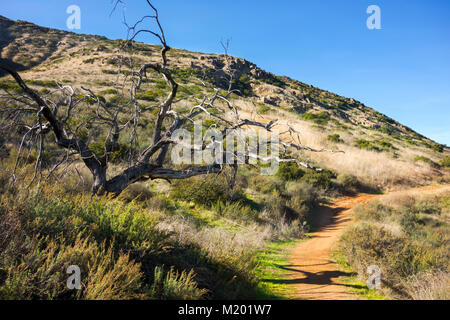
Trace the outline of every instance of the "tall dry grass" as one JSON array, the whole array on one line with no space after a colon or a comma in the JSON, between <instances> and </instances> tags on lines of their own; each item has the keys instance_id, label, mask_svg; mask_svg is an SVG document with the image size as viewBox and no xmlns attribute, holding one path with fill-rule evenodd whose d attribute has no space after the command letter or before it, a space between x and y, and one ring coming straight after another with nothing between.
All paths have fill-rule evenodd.
<instances>
[{"instance_id":1,"label":"tall dry grass","mask_svg":"<svg viewBox=\"0 0 450 320\"><path fill-rule=\"evenodd\" d=\"M364 150L354 146L354 140L358 139L363 132L366 137L376 139L375 134L369 130L358 128L349 132L340 131L331 127L324 130L315 128L311 123L302 120L294 115L283 110L277 110L277 112L263 115L257 115L254 110L255 106L241 99L238 104L241 109L242 115L262 121L268 121L279 119L276 129L280 132L288 131L288 125L299 133L300 139L302 144L318 149L325 147L329 149L339 149L346 153L339 153L323 152L319 153L311 152L304 152L303 156L318 165L342 174L354 175L363 183L370 186L390 190L407 186L418 186L428 184L441 174L426 164L413 162L414 155L425 153L407 148L399 144L395 144L398 149L397 153L399 157L395 158L393 154L388 152L377 152ZM334 144L327 140L328 134L337 132L340 134L345 143ZM283 134L284 139L292 139L289 134Z\"/></svg>"},{"instance_id":2,"label":"tall dry grass","mask_svg":"<svg viewBox=\"0 0 450 320\"><path fill-rule=\"evenodd\" d=\"M450 274L447 272L437 271L435 272L425 272L415 275L408 279L404 285L409 296L414 300L450 300Z\"/></svg>"},{"instance_id":3,"label":"tall dry grass","mask_svg":"<svg viewBox=\"0 0 450 320\"><path fill-rule=\"evenodd\" d=\"M367 277L365 271L369 265L376 264L382 269L382 293L394 299L449 299L450 262L448 253L450 232L449 222L450 212L450 186L439 188L434 187L422 188L417 190L405 192L398 192L382 197L378 200L367 205L358 207L353 214L357 223L346 230L339 242L339 250L353 269L357 271L361 280L366 281Z\"/></svg>"}]
</instances>

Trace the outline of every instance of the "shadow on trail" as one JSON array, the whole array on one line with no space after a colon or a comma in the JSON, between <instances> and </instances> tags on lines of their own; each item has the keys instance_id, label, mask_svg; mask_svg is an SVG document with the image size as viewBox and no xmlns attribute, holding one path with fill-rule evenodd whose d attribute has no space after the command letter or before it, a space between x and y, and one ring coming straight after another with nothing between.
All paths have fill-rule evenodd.
<instances>
[{"instance_id":1,"label":"shadow on trail","mask_svg":"<svg viewBox=\"0 0 450 320\"><path fill-rule=\"evenodd\" d=\"M327 206L321 205L316 208L310 218L309 224L311 228L310 232L315 232L327 230L333 230L338 219L337 215L346 208L332 208Z\"/></svg>"},{"instance_id":2,"label":"shadow on trail","mask_svg":"<svg viewBox=\"0 0 450 320\"><path fill-rule=\"evenodd\" d=\"M316 273L312 272L308 272L294 267L302 267L295 265L294 266L290 265L285 266L281 265L275 265L277 268L293 272L302 274L302 278L282 279L262 279L263 282L278 284L303 284L326 285L330 285L330 284L348 287L356 288L360 288L360 285L342 284L336 283L332 280L344 276L350 276L354 275L354 273L339 271L321 271ZM317 264L318 265L326 265L331 263L330 261L329 263Z\"/></svg>"}]
</instances>

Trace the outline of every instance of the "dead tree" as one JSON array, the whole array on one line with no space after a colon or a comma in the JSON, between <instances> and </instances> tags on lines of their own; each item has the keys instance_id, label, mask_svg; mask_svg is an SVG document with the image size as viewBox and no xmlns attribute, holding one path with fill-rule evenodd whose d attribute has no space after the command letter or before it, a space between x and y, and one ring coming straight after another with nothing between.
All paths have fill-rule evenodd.
<instances>
[{"instance_id":1,"label":"dead tree","mask_svg":"<svg viewBox=\"0 0 450 320\"><path fill-rule=\"evenodd\" d=\"M127 98L122 101L110 103L97 96L92 89L81 87L82 95L76 93L70 85L59 85L57 98L42 95L29 87L17 72L5 66L0 68L10 74L23 91L19 94L8 91L3 95L1 112L4 128L20 127L22 132L13 179L24 147L30 148L29 144L33 142L38 150L34 168L33 182L40 168L41 157L45 143L53 140L60 149L60 159L54 161L54 166L48 172L54 172L65 163L80 161L89 169L93 178L92 192L99 195L108 194L118 195L129 185L138 181L153 179L184 179L196 176L222 172L227 165L236 169L236 163L216 163L178 168L171 163L168 156L170 147L178 142L171 138L175 130L185 127L200 117L210 117L217 120L217 126L225 135L230 130L254 126L270 132L277 124L276 120L264 123L242 117L231 99L232 95L239 92L232 87L233 71L229 72L228 84L226 88L213 88L212 94L206 95L192 107L187 115L181 116L173 109L179 87L170 70L167 54L170 50L156 8L147 0L152 13L128 28L129 32L128 40L121 46L124 52L132 51L134 40L139 34L148 34L157 38L161 45L160 63L145 63L127 76L127 86L123 88ZM151 107L142 106L137 97L148 72L156 72L165 82L170 89L166 98L156 105ZM123 171L108 179L107 173L111 153L117 148L118 142L125 134L129 142L129 158ZM157 110L151 142L148 146L142 146L138 132L138 127L143 125L143 116ZM90 132L86 135L86 128L96 132L106 132L103 155L99 154L89 146L89 142L95 141L95 135ZM292 141L280 142L284 150L320 152L328 150L316 150ZM278 157L277 162L294 162L304 167L319 170L292 156L288 158ZM36 121L34 125L27 124L21 119L34 113ZM157 26L154 30L139 27L150 19ZM205 149L209 145L205 142L199 147ZM246 154L246 162L251 158ZM127 57L123 55L125 63Z\"/></svg>"}]
</instances>

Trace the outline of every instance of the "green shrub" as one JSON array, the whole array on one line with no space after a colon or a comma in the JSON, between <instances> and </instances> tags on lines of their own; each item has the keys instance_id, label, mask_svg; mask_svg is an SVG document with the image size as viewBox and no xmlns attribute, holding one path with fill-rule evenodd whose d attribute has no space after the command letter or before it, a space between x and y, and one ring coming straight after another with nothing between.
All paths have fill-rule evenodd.
<instances>
[{"instance_id":1,"label":"green shrub","mask_svg":"<svg viewBox=\"0 0 450 320\"><path fill-rule=\"evenodd\" d=\"M441 160L440 165L443 167L448 167L446 168L450 167L450 156L449 156L445 157L445 158Z\"/></svg>"},{"instance_id":2,"label":"green shrub","mask_svg":"<svg viewBox=\"0 0 450 320\"><path fill-rule=\"evenodd\" d=\"M174 182L172 186L171 193L175 199L192 201L197 204L207 206L211 206L219 201L225 202L228 200L244 200L245 198L241 190L237 188L230 190L226 180L222 175L218 176L214 175L214 177L211 176L205 180L205 177L196 177Z\"/></svg>"},{"instance_id":3,"label":"green shrub","mask_svg":"<svg viewBox=\"0 0 450 320\"><path fill-rule=\"evenodd\" d=\"M436 143L434 143L431 148L436 152L442 153L444 149L444 146L440 144Z\"/></svg>"},{"instance_id":4,"label":"green shrub","mask_svg":"<svg viewBox=\"0 0 450 320\"><path fill-rule=\"evenodd\" d=\"M51 93L49 92L51 91L46 88L42 88L39 92L41 94L45 94L43 95L48 94Z\"/></svg>"},{"instance_id":5,"label":"green shrub","mask_svg":"<svg viewBox=\"0 0 450 320\"><path fill-rule=\"evenodd\" d=\"M108 94L117 95L120 93L115 89L107 89L105 90L104 90L100 93L104 94Z\"/></svg>"},{"instance_id":6,"label":"green shrub","mask_svg":"<svg viewBox=\"0 0 450 320\"><path fill-rule=\"evenodd\" d=\"M91 64L95 62L97 59L98 58L90 58L83 60L83 63L87 63L86 64L88 63Z\"/></svg>"},{"instance_id":7,"label":"green shrub","mask_svg":"<svg viewBox=\"0 0 450 320\"><path fill-rule=\"evenodd\" d=\"M352 175L344 174L342 174L338 176L338 183L346 190L350 191L354 191L358 190L361 186L361 185L357 177Z\"/></svg>"},{"instance_id":8,"label":"green shrub","mask_svg":"<svg viewBox=\"0 0 450 320\"><path fill-rule=\"evenodd\" d=\"M185 270L180 273L172 268L167 272L165 273L163 267L155 267L154 272L154 278L153 283L150 289L150 295L153 299L164 300L197 300L202 298L208 291L205 289L199 289L196 282L194 280L195 275L193 269L187 274Z\"/></svg>"},{"instance_id":9,"label":"green shrub","mask_svg":"<svg viewBox=\"0 0 450 320\"><path fill-rule=\"evenodd\" d=\"M252 175L249 179L248 183L249 187L257 192L259 192L263 194L277 193L281 193L284 189L284 185L280 179L277 179L277 176Z\"/></svg>"},{"instance_id":10,"label":"green shrub","mask_svg":"<svg viewBox=\"0 0 450 320\"><path fill-rule=\"evenodd\" d=\"M280 163L278 170L276 174L278 176L284 180L287 181L297 180L304 176L305 175L305 171L299 167L296 163L291 163L287 162L289 163Z\"/></svg>"},{"instance_id":11,"label":"green shrub","mask_svg":"<svg viewBox=\"0 0 450 320\"><path fill-rule=\"evenodd\" d=\"M383 126L378 129L377 130L385 134L390 135L394 134L396 130L395 131L394 127L390 126Z\"/></svg>"},{"instance_id":12,"label":"green shrub","mask_svg":"<svg viewBox=\"0 0 450 320\"><path fill-rule=\"evenodd\" d=\"M201 69L203 70L192 68L188 68L184 69L176 67L172 69L170 69L170 71L175 80L184 84L189 84L187 83L192 82L192 78L198 78L202 79L206 74L206 78L205 80L210 83L212 79L209 75L215 72L214 71L213 69Z\"/></svg>"},{"instance_id":13,"label":"green shrub","mask_svg":"<svg viewBox=\"0 0 450 320\"><path fill-rule=\"evenodd\" d=\"M332 134L327 136L327 140L335 143L340 143L344 142L341 138L339 134Z\"/></svg>"},{"instance_id":14,"label":"green shrub","mask_svg":"<svg viewBox=\"0 0 450 320\"><path fill-rule=\"evenodd\" d=\"M106 69L102 69L102 73L107 74L113 75L117 75L118 73L118 71L114 70Z\"/></svg>"},{"instance_id":15,"label":"green shrub","mask_svg":"<svg viewBox=\"0 0 450 320\"><path fill-rule=\"evenodd\" d=\"M105 136L100 136L97 141L90 144L89 148L96 153L99 157L104 158L102 157L108 156L108 160L114 163L118 163L126 158L128 154L129 150L129 145L122 143L118 143L112 147L110 142L105 142L106 138Z\"/></svg>"},{"instance_id":16,"label":"green shrub","mask_svg":"<svg viewBox=\"0 0 450 320\"><path fill-rule=\"evenodd\" d=\"M324 111L317 113L312 113L308 112L303 114L302 117L302 119L314 122L315 123L320 125L324 125L327 124L330 119L330 116L328 112Z\"/></svg>"},{"instance_id":17,"label":"green shrub","mask_svg":"<svg viewBox=\"0 0 450 320\"><path fill-rule=\"evenodd\" d=\"M107 107L109 104L118 105L123 104L127 104L129 102L128 98L122 95L118 94L116 94L108 99Z\"/></svg>"},{"instance_id":18,"label":"green shrub","mask_svg":"<svg viewBox=\"0 0 450 320\"><path fill-rule=\"evenodd\" d=\"M157 250L164 239L164 234L157 231L155 226L156 220L135 203L125 204L119 201L114 201L106 199L98 199L93 203L88 196L76 197L67 202L56 197L49 196L30 202L24 217L27 221L27 227L30 234L39 233L43 236L65 235L66 241L74 240L78 236L91 236L99 243L106 241L114 241L116 248L131 249L137 244L142 248Z\"/></svg>"},{"instance_id":19,"label":"green shrub","mask_svg":"<svg viewBox=\"0 0 450 320\"><path fill-rule=\"evenodd\" d=\"M287 85L286 84L284 80L281 77L272 75L273 74L268 74L270 75L261 79L261 80L266 83L283 88Z\"/></svg>"},{"instance_id":20,"label":"green shrub","mask_svg":"<svg viewBox=\"0 0 450 320\"><path fill-rule=\"evenodd\" d=\"M116 258L111 248L106 248L86 239L77 238L73 245L67 245L58 241L52 241L47 238L40 241L36 240L30 241L27 252L16 258L14 262L5 270L5 278L0 288L0 298L5 299L84 299L132 299L141 297L142 287L140 265L130 260L128 255L121 254ZM78 265L82 272L82 290L70 290L66 285L67 275L66 270L71 265Z\"/></svg>"},{"instance_id":21,"label":"green shrub","mask_svg":"<svg viewBox=\"0 0 450 320\"><path fill-rule=\"evenodd\" d=\"M14 92L14 93L18 93L22 92L22 88L14 81L5 80L0 82L0 89L1 89Z\"/></svg>"},{"instance_id":22,"label":"green shrub","mask_svg":"<svg viewBox=\"0 0 450 320\"><path fill-rule=\"evenodd\" d=\"M414 161L417 162L422 162L427 164L433 167L438 167L439 165L430 159L424 156L415 156Z\"/></svg>"},{"instance_id":23,"label":"green shrub","mask_svg":"<svg viewBox=\"0 0 450 320\"><path fill-rule=\"evenodd\" d=\"M325 170L320 172L314 171L309 169L301 179L301 181L303 181L315 187L327 190L328 189L329 189L333 186L333 182L332 180L336 178L336 176L333 172Z\"/></svg>"},{"instance_id":24,"label":"green shrub","mask_svg":"<svg viewBox=\"0 0 450 320\"><path fill-rule=\"evenodd\" d=\"M361 274L365 274L364 270L370 265L374 264L379 266L383 271L385 283L392 284L399 281L399 278L405 278L425 269L427 264L430 262L429 258L421 259L422 253L422 248L416 243L405 237L397 236L381 227L373 226L365 224L361 224L351 228L343 235L341 244L344 244L341 248L350 265L354 266Z\"/></svg>"},{"instance_id":25,"label":"green shrub","mask_svg":"<svg viewBox=\"0 0 450 320\"><path fill-rule=\"evenodd\" d=\"M258 113L260 114L264 114L270 111L272 109L269 106L265 105L260 105L258 108Z\"/></svg>"},{"instance_id":26,"label":"green shrub","mask_svg":"<svg viewBox=\"0 0 450 320\"><path fill-rule=\"evenodd\" d=\"M158 92L156 91L149 90L142 94L137 94L136 97L139 100L152 101L156 101L159 96Z\"/></svg>"},{"instance_id":27,"label":"green shrub","mask_svg":"<svg viewBox=\"0 0 450 320\"><path fill-rule=\"evenodd\" d=\"M142 202L142 201L146 201L152 198L155 195L142 183L134 183L130 185L120 194L119 198L127 202L132 202L130 201L136 200Z\"/></svg>"},{"instance_id":28,"label":"green shrub","mask_svg":"<svg viewBox=\"0 0 450 320\"><path fill-rule=\"evenodd\" d=\"M187 86L180 86L178 89L178 93L185 96L194 96L199 97L201 96L203 91L201 87L196 85L189 85Z\"/></svg>"},{"instance_id":29,"label":"green shrub","mask_svg":"<svg viewBox=\"0 0 450 320\"><path fill-rule=\"evenodd\" d=\"M443 203L436 203L425 201L421 201L417 202L417 200L414 205L411 209L411 210L417 214L436 215L441 215L442 211L445 206Z\"/></svg>"},{"instance_id":30,"label":"green shrub","mask_svg":"<svg viewBox=\"0 0 450 320\"><path fill-rule=\"evenodd\" d=\"M43 87L58 88L58 86L56 82L55 81L51 81L35 80L29 80L25 82L27 82L32 85L41 86Z\"/></svg>"},{"instance_id":31,"label":"green shrub","mask_svg":"<svg viewBox=\"0 0 450 320\"><path fill-rule=\"evenodd\" d=\"M375 221L380 222L391 218L394 212L393 208L384 205L377 201L374 201L364 206L359 206L355 208L354 213L355 217L359 220L364 221Z\"/></svg>"},{"instance_id":32,"label":"green shrub","mask_svg":"<svg viewBox=\"0 0 450 320\"><path fill-rule=\"evenodd\" d=\"M244 201L223 202L219 200L217 202L213 203L211 207L219 216L224 217L230 218L234 220L249 221L251 220L256 221L259 213L247 205L242 203Z\"/></svg>"},{"instance_id":33,"label":"green shrub","mask_svg":"<svg viewBox=\"0 0 450 320\"><path fill-rule=\"evenodd\" d=\"M394 201L395 207L376 201L355 209L354 216L359 223L345 231L339 243L339 249L344 255L347 261L354 270L358 271L360 277L367 279L366 269L368 265L376 264L381 268L383 285L391 289L388 293L394 297L407 298L414 293L409 290L409 282L412 278L417 279L417 275L428 273L431 277L438 272L448 272L448 255L449 245L447 240L448 225L440 216L449 197L444 194L440 196L419 201L412 198L393 198L390 202ZM422 283L427 283L426 279L421 279Z\"/></svg>"},{"instance_id":34,"label":"green shrub","mask_svg":"<svg viewBox=\"0 0 450 320\"><path fill-rule=\"evenodd\" d=\"M248 75L242 75L241 77L232 81L232 89L235 90L239 90L240 95L245 96L250 96L253 94L251 85L251 81Z\"/></svg>"},{"instance_id":35,"label":"green shrub","mask_svg":"<svg viewBox=\"0 0 450 320\"><path fill-rule=\"evenodd\" d=\"M392 143L386 141L382 141L378 140L374 142L384 149L391 150L397 150Z\"/></svg>"},{"instance_id":36,"label":"green shrub","mask_svg":"<svg viewBox=\"0 0 450 320\"><path fill-rule=\"evenodd\" d=\"M355 141L355 145L360 148L363 149L365 149L371 151L375 151L380 152L381 150L380 148L372 144L370 141L362 139L358 139Z\"/></svg>"},{"instance_id":37,"label":"green shrub","mask_svg":"<svg viewBox=\"0 0 450 320\"><path fill-rule=\"evenodd\" d=\"M303 210L303 217L310 213L311 209L315 208L321 201L320 192L318 189L311 185L304 182L290 182L286 184L286 190L284 195L288 197L288 203L291 208L293 208L299 212L302 211L301 207L306 206L307 210Z\"/></svg>"}]
</instances>

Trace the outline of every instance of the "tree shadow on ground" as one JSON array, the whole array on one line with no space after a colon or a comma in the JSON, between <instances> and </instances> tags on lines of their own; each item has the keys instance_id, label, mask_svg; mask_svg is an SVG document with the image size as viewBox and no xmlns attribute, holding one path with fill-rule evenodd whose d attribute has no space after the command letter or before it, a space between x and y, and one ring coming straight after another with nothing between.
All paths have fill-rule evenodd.
<instances>
[{"instance_id":1,"label":"tree shadow on ground","mask_svg":"<svg viewBox=\"0 0 450 320\"><path fill-rule=\"evenodd\" d=\"M328 271L310 272L299 269L302 266L294 265L274 265L274 267L287 271L302 274L302 277L294 277L290 279L261 279L261 281L270 283L279 284L301 284L324 285L336 285L355 288L360 289L362 285L354 284L343 284L334 282L333 279L345 276L353 276L355 273L334 270L332 271ZM326 265L332 263L332 262L320 264L321 265Z\"/></svg>"}]
</instances>

